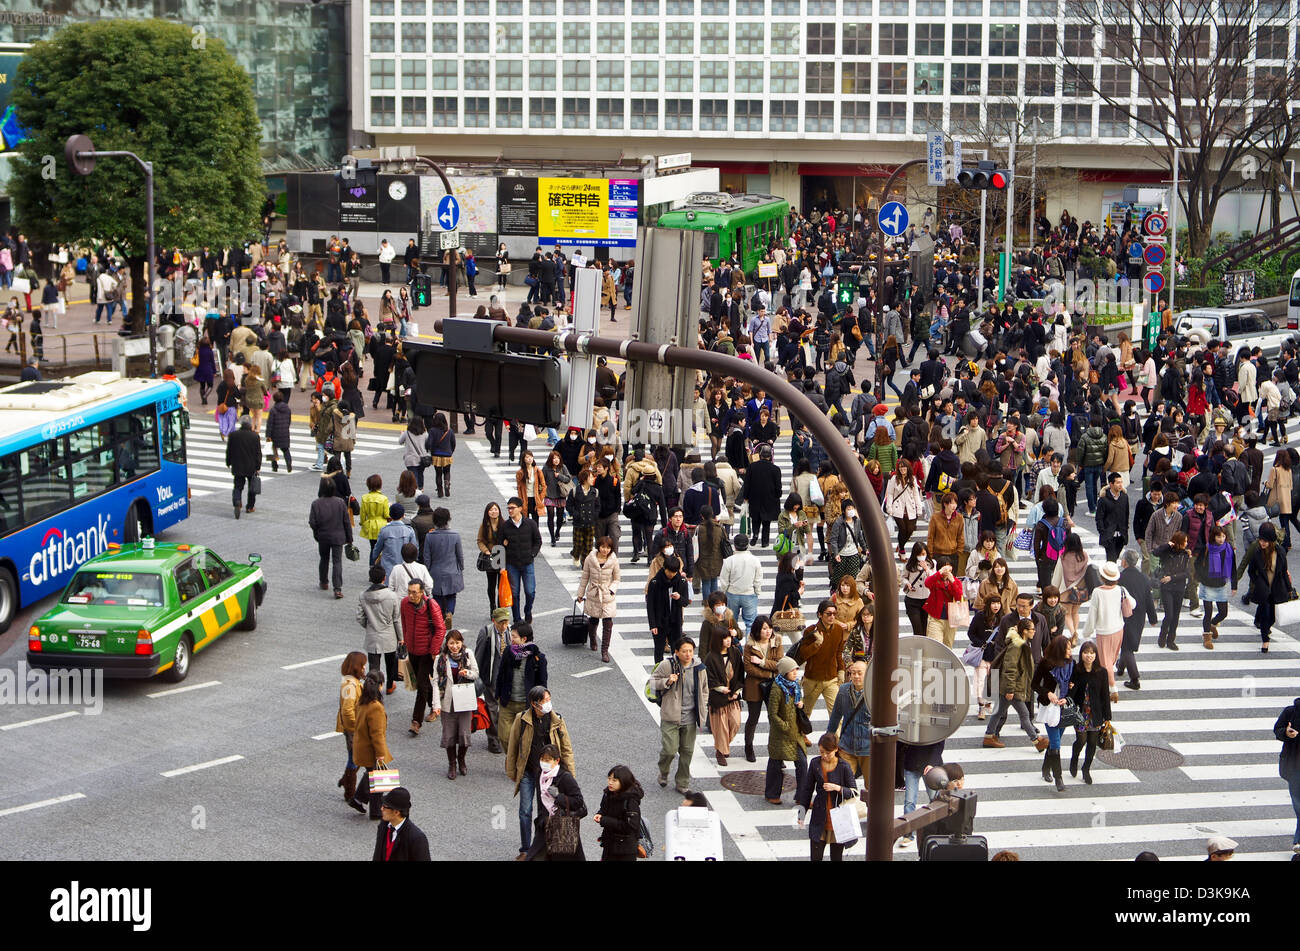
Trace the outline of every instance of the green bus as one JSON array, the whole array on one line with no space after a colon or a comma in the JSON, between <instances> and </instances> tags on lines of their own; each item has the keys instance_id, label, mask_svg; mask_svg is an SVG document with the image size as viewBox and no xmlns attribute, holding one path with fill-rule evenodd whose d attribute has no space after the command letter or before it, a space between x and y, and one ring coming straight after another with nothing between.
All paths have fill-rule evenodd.
<instances>
[{"instance_id":1,"label":"green bus","mask_svg":"<svg viewBox=\"0 0 1300 951\"><path fill-rule=\"evenodd\" d=\"M745 272L752 272L773 241L786 238L789 204L784 200L770 195L704 192L691 194L683 205L662 214L656 223L657 227L703 231L705 236L705 255L715 267L721 259L737 255Z\"/></svg>"}]
</instances>

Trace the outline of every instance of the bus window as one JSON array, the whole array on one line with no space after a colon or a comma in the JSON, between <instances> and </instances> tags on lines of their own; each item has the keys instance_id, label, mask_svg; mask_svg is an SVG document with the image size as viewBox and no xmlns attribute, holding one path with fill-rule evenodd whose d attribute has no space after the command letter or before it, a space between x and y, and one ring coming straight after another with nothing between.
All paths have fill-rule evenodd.
<instances>
[{"instance_id":1,"label":"bus window","mask_svg":"<svg viewBox=\"0 0 1300 951\"><path fill-rule=\"evenodd\" d=\"M719 234L715 231L707 231L703 232L704 238L704 257L713 260L719 259Z\"/></svg>"},{"instance_id":2,"label":"bus window","mask_svg":"<svg viewBox=\"0 0 1300 951\"><path fill-rule=\"evenodd\" d=\"M178 408L166 414L163 419L163 456L166 461L174 463L186 463L184 428L183 429L183 410Z\"/></svg>"},{"instance_id":3,"label":"bus window","mask_svg":"<svg viewBox=\"0 0 1300 951\"><path fill-rule=\"evenodd\" d=\"M7 532L22 525L20 514L18 454L15 453L0 457L0 532Z\"/></svg>"},{"instance_id":4,"label":"bus window","mask_svg":"<svg viewBox=\"0 0 1300 951\"><path fill-rule=\"evenodd\" d=\"M80 499L97 495L109 488L114 483L114 452L112 444L105 445L102 439L107 429L102 430L98 424L69 433L69 460L74 498Z\"/></svg>"},{"instance_id":5,"label":"bus window","mask_svg":"<svg viewBox=\"0 0 1300 951\"><path fill-rule=\"evenodd\" d=\"M68 506L72 499L63 438L40 443L18 454L20 472L22 480L22 524L32 524Z\"/></svg>"},{"instance_id":6,"label":"bus window","mask_svg":"<svg viewBox=\"0 0 1300 951\"><path fill-rule=\"evenodd\" d=\"M733 254L740 260L743 256L745 246L744 237L744 228L735 228L735 238L733 250Z\"/></svg>"}]
</instances>

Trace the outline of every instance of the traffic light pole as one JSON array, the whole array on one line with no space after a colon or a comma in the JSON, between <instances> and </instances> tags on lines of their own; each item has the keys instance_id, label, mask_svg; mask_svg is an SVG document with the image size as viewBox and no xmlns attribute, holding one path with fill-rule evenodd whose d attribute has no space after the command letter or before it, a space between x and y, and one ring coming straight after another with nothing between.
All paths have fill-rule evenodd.
<instances>
[{"instance_id":1,"label":"traffic light pole","mask_svg":"<svg viewBox=\"0 0 1300 951\"><path fill-rule=\"evenodd\" d=\"M881 245L877 268L877 315L883 315L884 303L885 249L885 242L886 236L879 226L879 217L878 215L876 225L881 235ZM926 164L927 159L915 159L904 163L896 167L886 182L882 190L880 204L882 208L889 199L888 197L895 182L904 171L911 167ZM877 323L877 334L884 329ZM910 328L904 328L906 333L910 333Z\"/></svg>"},{"instance_id":2,"label":"traffic light pole","mask_svg":"<svg viewBox=\"0 0 1300 951\"><path fill-rule=\"evenodd\" d=\"M459 252L455 249L447 249L443 254L443 260L446 270L449 304L449 317L453 318L457 317L457 276L456 257ZM441 166L431 160L421 156L415 156L414 162L432 169L438 176L442 183L446 194L452 196L453 192L448 179Z\"/></svg>"},{"instance_id":3,"label":"traffic light pole","mask_svg":"<svg viewBox=\"0 0 1300 951\"><path fill-rule=\"evenodd\" d=\"M765 370L751 361L699 349L568 333L558 334L512 327L493 322L493 341L625 359L629 361L700 370L734 377L764 389L768 394L794 412L827 451L863 517L873 588L882 595L875 600L871 673L874 702L871 714L873 728L868 782L867 859L874 861L891 861L895 831L893 813L898 714L893 675L898 665L899 608L897 596L897 573L889 531L878 499L855 453L823 412L783 377ZM898 167L890 182L907 166L925 163L920 159ZM435 332L442 333L441 320L435 322Z\"/></svg>"}]
</instances>

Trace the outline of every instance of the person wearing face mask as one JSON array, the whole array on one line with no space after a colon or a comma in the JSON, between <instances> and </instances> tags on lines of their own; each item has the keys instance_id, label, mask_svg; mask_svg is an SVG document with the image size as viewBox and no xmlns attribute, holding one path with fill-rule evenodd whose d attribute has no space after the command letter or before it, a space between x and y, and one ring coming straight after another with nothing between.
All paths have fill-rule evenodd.
<instances>
[{"instance_id":1,"label":"person wearing face mask","mask_svg":"<svg viewBox=\"0 0 1300 951\"><path fill-rule=\"evenodd\" d=\"M535 795L543 814L549 814L541 797L541 762L543 751L549 747L558 752L558 762L571 774L576 772L573 750L566 723L559 713L554 711L549 690L541 685L532 688L528 695L528 709L512 723L507 745L506 774L515 784L515 792L520 798L518 813L519 817L521 845L516 860L524 860L530 851L533 831L533 801ZM550 761L554 762L557 758L552 751Z\"/></svg>"},{"instance_id":2,"label":"person wearing face mask","mask_svg":"<svg viewBox=\"0 0 1300 951\"><path fill-rule=\"evenodd\" d=\"M704 614L697 640L697 649L699 654L706 662L713 649L714 630L719 627L729 632L733 637L733 643L737 642L742 635L736 618L727 606L726 597L722 592L716 591L705 600Z\"/></svg>"},{"instance_id":3,"label":"person wearing face mask","mask_svg":"<svg viewBox=\"0 0 1300 951\"><path fill-rule=\"evenodd\" d=\"M708 715L708 676L703 664L697 661L694 641L687 636L679 642L673 655L657 663L651 675L651 687L657 694L661 711L661 749L658 762L658 781L661 788L667 787L669 773L674 757L678 760L674 786L679 793L687 794L691 782L690 765L694 750L697 731L705 727Z\"/></svg>"},{"instance_id":4,"label":"person wearing face mask","mask_svg":"<svg viewBox=\"0 0 1300 951\"><path fill-rule=\"evenodd\" d=\"M669 510L667 522L651 541L649 554L652 559L664 552L664 557L675 554L682 561L682 571L688 584L694 576L694 557L690 534L685 527L684 512L680 506L675 506Z\"/></svg>"},{"instance_id":5,"label":"person wearing face mask","mask_svg":"<svg viewBox=\"0 0 1300 951\"><path fill-rule=\"evenodd\" d=\"M810 745L808 738L799 728L796 710L803 708L803 691L800 683L801 675L797 662L792 657L781 657L768 695L767 706L769 729L768 758L766 769L765 796L768 803L779 806L783 803L781 799L785 762L794 762L796 790L803 787L807 766L806 750Z\"/></svg>"},{"instance_id":6,"label":"person wearing face mask","mask_svg":"<svg viewBox=\"0 0 1300 951\"><path fill-rule=\"evenodd\" d=\"M705 663L709 690L708 701L710 729L714 741L715 757L720 766L726 766L731 743L740 727L740 703L744 674L743 659L740 649L733 645L733 630L722 624L715 624L712 631L711 648Z\"/></svg>"},{"instance_id":7,"label":"person wearing face mask","mask_svg":"<svg viewBox=\"0 0 1300 951\"><path fill-rule=\"evenodd\" d=\"M867 548L860 520L857 515L856 507L851 500L846 499L840 514L831 527L828 540L828 568L832 590L838 589L840 580L845 576L855 576L862 566Z\"/></svg>"},{"instance_id":8,"label":"person wearing face mask","mask_svg":"<svg viewBox=\"0 0 1300 951\"><path fill-rule=\"evenodd\" d=\"M538 799L540 805L533 841L526 859L536 861L585 861L580 834L574 854L562 856L551 852L547 845L547 825L557 816L586 818L588 811L579 786L571 771L563 765L560 750L554 744L546 744L539 752Z\"/></svg>"}]
</instances>

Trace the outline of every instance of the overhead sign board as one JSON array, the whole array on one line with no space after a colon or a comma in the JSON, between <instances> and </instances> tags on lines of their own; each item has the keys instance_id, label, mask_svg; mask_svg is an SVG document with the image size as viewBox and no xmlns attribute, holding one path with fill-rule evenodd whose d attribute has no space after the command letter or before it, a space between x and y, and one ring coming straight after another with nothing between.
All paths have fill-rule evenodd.
<instances>
[{"instance_id":1,"label":"overhead sign board","mask_svg":"<svg viewBox=\"0 0 1300 951\"><path fill-rule=\"evenodd\" d=\"M639 181L631 180L539 178L537 182L538 234L541 243L619 247L634 247L636 239Z\"/></svg>"},{"instance_id":2,"label":"overhead sign board","mask_svg":"<svg viewBox=\"0 0 1300 951\"><path fill-rule=\"evenodd\" d=\"M662 171L680 168L689 167L692 162L692 153L687 152L656 157L656 167L657 171Z\"/></svg>"}]
</instances>

